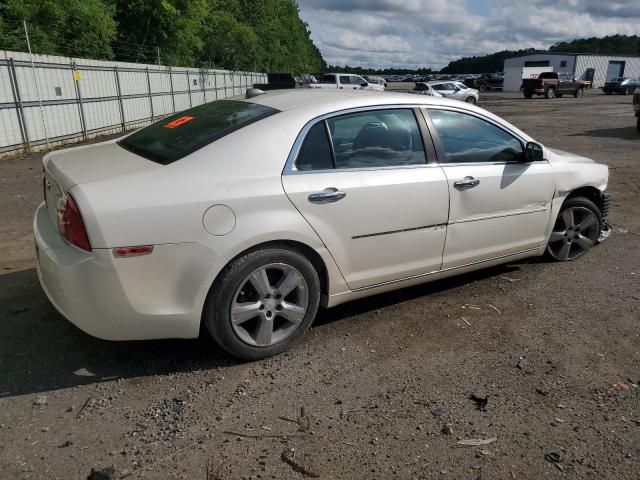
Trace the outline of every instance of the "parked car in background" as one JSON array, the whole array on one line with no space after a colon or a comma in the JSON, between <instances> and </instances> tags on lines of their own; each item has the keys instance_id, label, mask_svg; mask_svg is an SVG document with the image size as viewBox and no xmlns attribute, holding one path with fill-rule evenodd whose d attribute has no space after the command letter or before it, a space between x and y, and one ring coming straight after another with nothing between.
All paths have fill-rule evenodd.
<instances>
[{"instance_id":1,"label":"parked car in background","mask_svg":"<svg viewBox=\"0 0 640 480\"><path fill-rule=\"evenodd\" d=\"M384 91L384 85L370 83L361 76L353 74L333 73L322 75L316 84L309 84L309 88L335 89L358 90L365 90Z\"/></svg>"},{"instance_id":2,"label":"parked car in background","mask_svg":"<svg viewBox=\"0 0 640 480\"><path fill-rule=\"evenodd\" d=\"M264 91L270 90L287 89L296 88L297 82L294 76L289 73L276 72L274 73L267 73L268 80L268 84L254 84L253 87Z\"/></svg>"},{"instance_id":3,"label":"parked car in background","mask_svg":"<svg viewBox=\"0 0 640 480\"><path fill-rule=\"evenodd\" d=\"M433 87L426 82L415 82L415 86L414 89L408 91L408 93L433 96L436 97L440 97L444 96L432 88Z\"/></svg>"},{"instance_id":4,"label":"parked car in background","mask_svg":"<svg viewBox=\"0 0 640 480\"><path fill-rule=\"evenodd\" d=\"M531 98L534 94L539 96L544 95L546 99L560 97L566 94L570 94L577 98L582 97L584 93L585 83L576 79L573 75L567 74L560 74L557 72L542 72L536 79L523 79L520 90L523 92L525 98Z\"/></svg>"},{"instance_id":5,"label":"parked car in background","mask_svg":"<svg viewBox=\"0 0 640 480\"><path fill-rule=\"evenodd\" d=\"M610 81L605 83L602 89L605 94L618 94L629 95L635 92L636 88L640 86L640 78L638 79L629 78L623 77L615 78Z\"/></svg>"},{"instance_id":6,"label":"parked car in background","mask_svg":"<svg viewBox=\"0 0 640 480\"><path fill-rule=\"evenodd\" d=\"M365 80L370 84L375 84L382 85L385 89L387 86L387 82L384 78L377 76L366 75L367 76L364 76Z\"/></svg>"},{"instance_id":7,"label":"parked car in background","mask_svg":"<svg viewBox=\"0 0 640 480\"><path fill-rule=\"evenodd\" d=\"M635 112L635 115L637 119L637 129L640 134L640 86L638 86L635 91L633 97L633 104Z\"/></svg>"},{"instance_id":8,"label":"parked car in background","mask_svg":"<svg viewBox=\"0 0 640 480\"><path fill-rule=\"evenodd\" d=\"M479 100L479 94L478 90L468 87L461 82L457 81L448 81L444 82L429 82L429 85L436 91L444 97L462 101L467 103L476 104Z\"/></svg>"},{"instance_id":9,"label":"parked car in background","mask_svg":"<svg viewBox=\"0 0 640 480\"><path fill-rule=\"evenodd\" d=\"M330 307L359 298L545 253L556 261L576 261L597 244L606 228L608 168L584 157L544 147L516 127L479 107L441 98L395 93L299 89L266 92L250 99L213 101L175 114L120 139L47 153L43 160L44 199L34 217L37 275L46 295L61 314L89 334L108 340L194 338L206 330L228 353L251 361L281 353L299 341L312 323L320 306Z\"/></svg>"},{"instance_id":10,"label":"parked car in background","mask_svg":"<svg viewBox=\"0 0 640 480\"><path fill-rule=\"evenodd\" d=\"M493 90L503 90L504 74L502 71L497 73L486 73L479 76L466 76L463 81L468 87L477 89L481 92Z\"/></svg>"}]
</instances>

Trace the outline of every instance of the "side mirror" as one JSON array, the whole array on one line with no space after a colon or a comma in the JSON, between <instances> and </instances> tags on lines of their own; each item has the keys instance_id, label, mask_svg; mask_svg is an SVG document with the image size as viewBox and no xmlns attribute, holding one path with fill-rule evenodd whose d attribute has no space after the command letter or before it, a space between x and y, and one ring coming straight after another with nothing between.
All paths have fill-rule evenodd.
<instances>
[{"instance_id":1,"label":"side mirror","mask_svg":"<svg viewBox=\"0 0 640 480\"><path fill-rule=\"evenodd\" d=\"M524 161L528 163L529 162L535 162L543 160L543 147L535 142L528 142L525 147L524 157Z\"/></svg>"}]
</instances>

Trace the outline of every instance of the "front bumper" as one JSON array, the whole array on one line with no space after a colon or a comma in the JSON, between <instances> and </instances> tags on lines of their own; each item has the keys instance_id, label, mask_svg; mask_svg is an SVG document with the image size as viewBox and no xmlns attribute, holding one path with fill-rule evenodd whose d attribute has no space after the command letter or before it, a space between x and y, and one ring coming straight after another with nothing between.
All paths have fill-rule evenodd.
<instances>
[{"instance_id":1,"label":"front bumper","mask_svg":"<svg viewBox=\"0 0 640 480\"><path fill-rule=\"evenodd\" d=\"M156 245L152 254L140 257L119 259L114 258L110 249L95 249L89 253L65 242L53 224L43 202L36 211L33 226L36 246L38 278L45 293L56 309L73 324L90 335L107 340L132 340L170 338L194 338L198 336L202 309L211 281L211 267L215 262L209 249L199 244ZM205 267L207 260L212 261Z\"/></svg>"}]
</instances>

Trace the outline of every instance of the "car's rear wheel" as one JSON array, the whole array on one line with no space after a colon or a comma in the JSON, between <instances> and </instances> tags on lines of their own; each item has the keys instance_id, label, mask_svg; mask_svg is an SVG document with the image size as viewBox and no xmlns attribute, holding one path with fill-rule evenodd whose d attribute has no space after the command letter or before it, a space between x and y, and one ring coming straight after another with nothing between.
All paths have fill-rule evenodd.
<instances>
[{"instance_id":1,"label":"car's rear wheel","mask_svg":"<svg viewBox=\"0 0 640 480\"><path fill-rule=\"evenodd\" d=\"M303 336L315 317L320 302L320 284L318 274L311 262L299 252L279 247L271 247L246 254L232 262L217 279L208 296L203 315L203 322L214 340L227 352L242 359L255 360L275 355L287 350Z\"/></svg>"},{"instance_id":2,"label":"car's rear wheel","mask_svg":"<svg viewBox=\"0 0 640 480\"><path fill-rule=\"evenodd\" d=\"M556 94L555 96L556 93L554 88L548 88L545 93L545 98L550 99L555 98Z\"/></svg>"},{"instance_id":3,"label":"car's rear wheel","mask_svg":"<svg viewBox=\"0 0 640 480\"><path fill-rule=\"evenodd\" d=\"M574 97L577 98L582 98L584 94L584 89L582 88L578 89L574 92Z\"/></svg>"},{"instance_id":4,"label":"car's rear wheel","mask_svg":"<svg viewBox=\"0 0 640 480\"><path fill-rule=\"evenodd\" d=\"M607 95L611 95L611 92L609 91L605 91L603 92Z\"/></svg>"},{"instance_id":5,"label":"car's rear wheel","mask_svg":"<svg viewBox=\"0 0 640 480\"><path fill-rule=\"evenodd\" d=\"M524 93L524 97L527 99L531 99L533 95L533 94L534 93L530 92L525 91Z\"/></svg>"},{"instance_id":6,"label":"car's rear wheel","mask_svg":"<svg viewBox=\"0 0 640 480\"><path fill-rule=\"evenodd\" d=\"M473 104L475 105L477 103L476 100L473 96L470 96L465 99L466 104L467 103Z\"/></svg>"},{"instance_id":7,"label":"car's rear wheel","mask_svg":"<svg viewBox=\"0 0 640 480\"><path fill-rule=\"evenodd\" d=\"M597 206L589 199L582 197L574 197L564 203L554 225L546 250L546 256L558 261L572 261L584 255L596 244L601 231L602 219L601 213Z\"/></svg>"}]
</instances>

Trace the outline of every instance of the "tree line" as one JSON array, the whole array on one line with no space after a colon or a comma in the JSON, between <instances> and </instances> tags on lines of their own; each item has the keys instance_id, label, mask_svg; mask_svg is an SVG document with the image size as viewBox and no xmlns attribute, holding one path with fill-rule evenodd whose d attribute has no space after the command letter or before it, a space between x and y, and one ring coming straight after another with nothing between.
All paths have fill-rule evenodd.
<instances>
[{"instance_id":1,"label":"tree line","mask_svg":"<svg viewBox=\"0 0 640 480\"><path fill-rule=\"evenodd\" d=\"M443 73L455 74L464 73L484 73L502 71L505 59L512 57L537 53L557 52L578 53L592 53L622 55L640 55L640 36L613 35L600 38L593 37L582 39L577 39L567 42L560 42L553 45L547 50L526 49L520 50L506 50L482 56L465 57L451 62L440 71Z\"/></svg>"},{"instance_id":2,"label":"tree line","mask_svg":"<svg viewBox=\"0 0 640 480\"><path fill-rule=\"evenodd\" d=\"M323 71L326 65L320 52L311 39L308 25L300 19L298 3L294 0L20 0L0 0L0 49L25 51L27 47L23 27L23 20L27 22L33 53L144 63L160 63L164 65L260 71L283 71L298 73Z\"/></svg>"}]
</instances>

